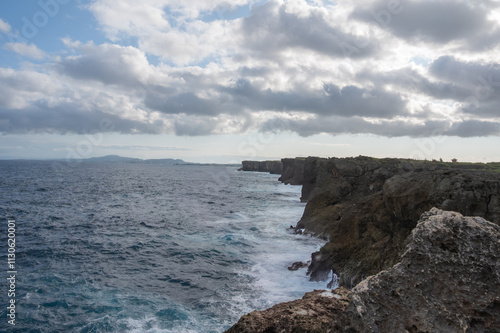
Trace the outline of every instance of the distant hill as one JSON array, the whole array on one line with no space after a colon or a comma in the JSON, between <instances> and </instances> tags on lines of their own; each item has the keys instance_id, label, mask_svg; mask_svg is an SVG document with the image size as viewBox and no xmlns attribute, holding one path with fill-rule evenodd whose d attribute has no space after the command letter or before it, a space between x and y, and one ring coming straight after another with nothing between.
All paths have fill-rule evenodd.
<instances>
[{"instance_id":1,"label":"distant hill","mask_svg":"<svg viewBox=\"0 0 500 333\"><path fill-rule=\"evenodd\" d=\"M166 164L170 165L187 164L192 164L179 159L148 159L144 160L136 158L124 157L116 155L106 155L108 156L96 157L83 160L86 162L96 162L119 163L136 163L159 164Z\"/></svg>"},{"instance_id":2,"label":"distant hill","mask_svg":"<svg viewBox=\"0 0 500 333\"><path fill-rule=\"evenodd\" d=\"M108 156L97 157L86 159L83 161L92 162L139 162L143 160L136 158L134 158L124 157L116 155L106 155Z\"/></svg>"}]
</instances>

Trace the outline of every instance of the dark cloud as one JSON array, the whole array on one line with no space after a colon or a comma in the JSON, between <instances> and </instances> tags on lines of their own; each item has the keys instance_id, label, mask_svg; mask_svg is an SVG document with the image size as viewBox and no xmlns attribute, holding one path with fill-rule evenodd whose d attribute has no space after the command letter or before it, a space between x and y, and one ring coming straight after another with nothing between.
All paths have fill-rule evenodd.
<instances>
[{"instance_id":1,"label":"dark cloud","mask_svg":"<svg viewBox=\"0 0 500 333\"><path fill-rule=\"evenodd\" d=\"M453 126L444 134L449 135L463 137L477 137L499 135L500 133L500 123L491 121L468 120L462 122L454 123Z\"/></svg>"},{"instance_id":2,"label":"dark cloud","mask_svg":"<svg viewBox=\"0 0 500 333\"><path fill-rule=\"evenodd\" d=\"M455 41L465 41L469 47L480 49L497 44L500 40L500 31L496 22L488 20L488 15L492 6L499 6L493 2L487 1L439 0L429 1L393 1L382 0L374 2L369 8L357 8L350 17L363 21L368 22L388 30L398 37L408 40L418 40L443 44Z\"/></svg>"},{"instance_id":3,"label":"dark cloud","mask_svg":"<svg viewBox=\"0 0 500 333\"><path fill-rule=\"evenodd\" d=\"M462 112L479 116L496 117L500 117L500 64L494 63L467 62L458 60L453 56L442 56L434 61L429 67L429 73L436 78L440 80L447 81L456 85L460 85L466 92L457 101L463 103Z\"/></svg>"},{"instance_id":4,"label":"dark cloud","mask_svg":"<svg viewBox=\"0 0 500 333\"><path fill-rule=\"evenodd\" d=\"M399 115L406 114L406 102L398 93L391 93L382 89L374 88L369 89L352 86L340 87L334 84L325 84L322 90L312 90L309 86L299 85L295 89L284 91L276 91L269 89L262 89L245 78L237 79L231 86L203 85L197 82L200 91L212 89L215 93L202 97L192 92L178 92L167 87L146 87L145 105L150 109L159 111L165 114L179 114L209 116L214 116L222 114L239 115L247 111L276 111L281 112L298 111L317 114L352 116L361 116L379 118L389 118Z\"/></svg>"},{"instance_id":5,"label":"dark cloud","mask_svg":"<svg viewBox=\"0 0 500 333\"><path fill-rule=\"evenodd\" d=\"M287 12L285 7L274 1L270 1L261 6L255 7L249 17L244 18L242 27L243 31L242 43L247 50L253 54L264 58L273 57L285 50L300 48L306 49L333 57L342 57L363 58L376 55L378 48L371 39L363 39L358 36L342 31L341 26L335 26L335 22L330 22L318 11L311 10L308 16L300 16L294 13Z\"/></svg>"},{"instance_id":6,"label":"dark cloud","mask_svg":"<svg viewBox=\"0 0 500 333\"><path fill-rule=\"evenodd\" d=\"M390 85L397 88L401 94L416 93L420 93L439 100L463 100L471 95L471 89L460 84L454 81L451 81L445 78L440 79L439 77L433 80L429 77L423 76L418 72L410 68L401 69L385 72L378 72L371 69L363 71L357 72L357 78L363 80L369 80L374 86L381 87Z\"/></svg>"},{"instance_id":7,"label":"dark cloud","mask_svg":"<svg viewBox=\"0 0 500 333\"><path fill-rule=\"evenodd\" d=\"M200 98L193 93L189 92L172 95L164 95L153 92L148 92L145 100L145 104L148 108L159 111L166 114L182 114L182 113L194 115L214 115L218 113L217 105L213 101Z\"/></svg>"},{"instance_id":8,"label":"dark cloud","mask_svg":"<svg viewBox=\"0 0 500 333\"><path fill-rule=\"evenodd\" d=\"M385 72L381 72L370 69L358 72L357 79L370 82L373 86L382 87L389 85L397 88L402 95L416 93L424 95L436 100L444 100L461 104L457 111L470 115L486 118L500 117L500 65L495 63L469 62L459 60L451 56L442 56L429 64L426 76L410 68L406 68ZM433 112L424 112L419 116L428 117Z\"/></svg>"},{"instance_id":9,"label":"dark cloud","mask_svg":"<svg viewBox=\"0 0 500 333\"><path fill-rule=\"evenodd\" d=\"M317 114L352 116L360 116L380 118L388 118L406 113L406 102L398 95L376 88L368 89L351 86L339 87L333 84L325 84L323 90L313 91L306 87L286 92L258 89L247 80L241 78L230 88L220 88L232 99L234 104L247 109L257 111L267 110L282 111L299 111Z\"/></svg>"},{"instance_id":10,"label":"dark cloud","mask_svg":"<svg viewBox=\"0 0 500 333\"><path fill-rule=\"evenodd\" d=\"M117 115L109 114L99 110L78 109L78 106L74 104L62 104L54 107L49 105L44 101L40 101L27 108L20 110L14 110L6 108L0 108L0 133L9 134L45 133L58 134L85 134L99 132L116 132L125 134L138 133L158 134L163 132L163 124L160 122L155 124L151 124L125 119Z\"/></svg>"},{"instance_id":11,"label":"dark cloud","mask_svg":"<svg viewBox=\"0 0 500 333\"><path fill-rule=\"evenodd\" d=\"M441 56L430 64L428 72L438 79L447 80L459 83L465 86L474 87L483 80L493 80L500 85L500 64L495 63L467 62L458 60L452 56Z\"/></svg>"},{"instance_id":12,"label":"dark cloud","mask_svg":"<svg viewBox=\"0 0 500 333\"><path fill-rule=\"evenodd\" d=\"M351 118L339 117L317 117L305 120L287 119L273 119L263 124L260 130L265 132L282 131L291 131L303 136L309 136L317 134L324 133L335 135L344 134L359 134L359 133L380 135L386 137L401 137L405 136L412 137L447 136L470 137L496 135L500 135L500 123L493 121L485 121L471 120L459 121L452 123L448 121L430 120L420 123L416 123L401 120L395 121L386 120L374 123L370 122L358 117Z\"/></svg>"}]
</instances>

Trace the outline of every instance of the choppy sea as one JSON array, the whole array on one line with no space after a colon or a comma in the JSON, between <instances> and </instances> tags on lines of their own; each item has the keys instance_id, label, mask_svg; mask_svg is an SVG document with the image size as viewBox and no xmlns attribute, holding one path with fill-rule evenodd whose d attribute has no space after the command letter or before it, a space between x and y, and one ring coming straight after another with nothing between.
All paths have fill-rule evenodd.
<instances>
[{"instance_id":1,"label":"choppy sea","mask_svg":"<svg viewBox=\"0 0 500 333\"><path fill-rule=\"evenodd\" d=\"M324 283L309 282L304 268L294 272L287 269L292 262L309 260L311 253L318 250L323 242L315 238L293 234L288 228L299 220L305 205L299 202L300 187L286 186L277 181L278 176L261 173L238 172L236 167L216 166L97 163L65 163L41 161L0 161L0 271L2 279L0 283L0 332L157 332L174 333L197 332L222 332L236 322L240 316L253 310L267 308L277 303L302 297L305 292L325 287ZM15 219L15 266L16 272L15 297L8 296L8 219ZM16 301L15 327L8 323L8 305L12 298Z\"/></svg>"}]
</instances>

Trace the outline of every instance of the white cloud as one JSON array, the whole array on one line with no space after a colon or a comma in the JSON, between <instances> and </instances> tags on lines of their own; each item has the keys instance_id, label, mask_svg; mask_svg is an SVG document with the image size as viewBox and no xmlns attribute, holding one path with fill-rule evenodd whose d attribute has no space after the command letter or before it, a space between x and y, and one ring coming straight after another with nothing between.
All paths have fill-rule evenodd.
<instances>
[{"instance_id":1,"label":"white cloud","mask_svg":"<svg viewBox=\"0 0 500 333\"><path fill-rule=\"evenodd\" d=\"M219 19L223 19L226 11L231 10L238 6L248 5L256 1L254 0L214 0L210 1L202 0L193 0L189 1L179 0L142 0L139 7L137 2L133 0L97 0L88 7L94 14L101 25L110 36L115 37L120 33L124 33L130 35L136 35L141 34L152 29L167 29L171 27L169 20L177 25L181 25L191 21L199 19L201 15L214 12Z\"/></svg>"},{"instance_id":2,"label":"white cloud","mask_svg":"<svg viewBox=\"0 0 500 333\"><path fill-rule=\"evenodd\" d=\"M146 0L138 7L137 2L130 0L115 1L107 0L99 0L88 7L94 14L102 28L108 37L117 42L123 39L136 38L141 49L145 52L158 56L162 59L180 65L197 63L207 58L224 56L231 53L232 46L237 44L235 31L236 21L224 21L224 11L250 2L246 0L231 1L227 0L209 1ZM216 19L209 22L202 20L202 15L213 13Z\"/></svg>"},{"instance_id":3,"label":"white cloud","mask_svg":"<svg viewBox=\"0 0 500 333\"><path fill-rule=\"evenodd\" d=\"M360 15L370 13L370 9L386 10L387 1L369 0L353 3L310 0L272 0L246 8L250 14L237 19L226 20L224 12L255 1L144 0L139 7L133 0L95 0L89 7L105 33L114 42L105 44L83 43L68 38L63 41L69 52L56 59L24 71L0 71L0 132L44 131L79 133L92 130L101 118L110 117L119 133L171 133L189 136L283 130L306 136L321 133L371 133L384 136L427 136L438 131L446 135L472 136L483 135L500 135L498 104L500 100L498 47L482 51L470 43L470 31L453 30L452 19L446 34L439 32L435 25L420 29L418 16L406 25L420 31L397 30L405 25L404 20L392 18L393 26L373 26ZM461 18L464 14L464 4L454 5L448 0L440 0L442 14L449 7ZM493 87L482 87L476 77L480 75L487 79L492 74ZM410 0L421 16L431 8ZM465 109L467 98L481 95L473 101L474 108ZM147 60L150 55L159 56L159 64L152 64ZM459 58L449 57L456 53L457 47L466 48ZM474 18L486 16L478 8ZM418 58L427 60L417 66L413 61ZM493 33L487 41L496 40ZM22 46L12 43L11 48ZM32 82L43 82L43 86Z\"/></svg>"},{"instance_id":4,"label":"white cloud","mask_svg":"<svg viewBox=\"0 0 500 333\"><path fill-rule=\"evenodd\" d=\"M117 1L109 0L99 0L89 5L89 9L91 10L109 38L113 40L117 40L122 36L138 36L147 34L153 31L168 29L170 26L167 20L161 1L141 1L140 6L136 1L128 0Z\"/></svg>"},{"instance_id":5,"label":"white cloud","mask_svg":"<svg viewBox=\"0 0 500 333\"><path fill-rule=\"evenodd\" d=\"M185 30L175 29L163 32L161 31L153 32L139 40L139 47L149 53L154 54L167 61L169 61L181 66L184 65L195 64L210 58L217 58L234 54L237 42L236 36L232 33L234 24L217 21L209 23L198 21L187 26Z\"/></svg>"},{"instance_id":6,"label":"white cloud","mask_svg":"<svg viewBox=\"0 0 500 333\"><path fill-rule=\"evenodd\" d=\"M8 23L4 21L0 18L0 32L5 33L9 33L11 29L11 27Z\"/></svg>"},{"instance_id":7,"label":"white cloud","mask_svg":"<svg viewBox=\"0 0 500 333\"><path fill-rule=\"evenodd\" d=\"M46 53L38 48L35 44L15 43L8 43L4 45L4 49L6 49L17 53L23 56L34 59L39 60L43 59L46 57Z\"/></svg>"},{"instance_id":8,"label":"white cloud","mask_svg":"<svg viewBox=\"0 0 500 333\"><path fill-rule=\"evenodd\" d=\"M113 84L125 86L136 85L140 85L143 80L152 75L152 69L150 66L145 54L137 48L130 46L125 47L113 44L94 45L93 43L82 44L65 40L66 44L81 54L72 55L60 60L55 64L59 72L74 78L100 81L105 84Z\"/></svg>"}]
</instances>

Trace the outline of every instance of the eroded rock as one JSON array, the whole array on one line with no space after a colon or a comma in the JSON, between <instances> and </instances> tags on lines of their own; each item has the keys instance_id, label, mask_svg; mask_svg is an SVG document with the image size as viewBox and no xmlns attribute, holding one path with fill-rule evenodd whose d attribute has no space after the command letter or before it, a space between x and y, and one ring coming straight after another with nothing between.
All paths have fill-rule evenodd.
<instances>
[{"instance_id":1,"label":"eroded rock","mask_svg":"<svg viewBox=\"0 0 500 333\"><path fill-rule=\"evenodd\" d=\"M306 293L302 299L279 304L265 311L255 311L242 317L233 327L229 329L226 333L283 333L287 332L306 333L323 333L344 332L343 327L343 322L344 314L349 302L348 296L350 292L342 287L332 292L325 290L315 290L314 292Z\"/></svg>"},{"instance_id":2,"label":"eroded rock","mask_svg":"<svg viewBox=\"0 0 500 333\"><path fill-rule=\"evenodd\" d=\"M348 312L353 328L361 332L500 332L500 227L479 217L465 217L456 212L442 211L434 208L424 215L407 240L408 244L400 262L389 270L383 271L363 281L353 289Z\"/></svg>"}]
</instances>

